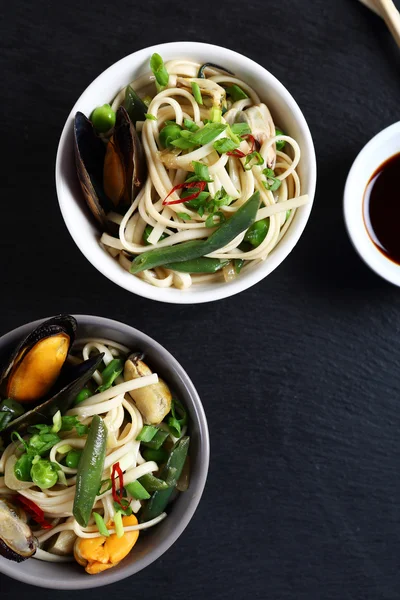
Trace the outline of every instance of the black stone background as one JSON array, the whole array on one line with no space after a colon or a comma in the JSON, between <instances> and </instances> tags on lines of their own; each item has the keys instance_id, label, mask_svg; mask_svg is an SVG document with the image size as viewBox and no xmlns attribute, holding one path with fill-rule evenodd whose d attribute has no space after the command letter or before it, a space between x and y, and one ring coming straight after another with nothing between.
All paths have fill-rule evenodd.
<instances>
[{"instance_id":1,"label":"black stone background","mask_svg":"<svg viewBox=\"0 0 400 600\"><path fill-rule=\"evenodd\" d=\"M398 358L400 354L398 290L368 270L352 249L342 221L342 194L346 175L358 151L374 134L399 119L400 54L382 22L355 0L200 1L135 3L124 0L86 2L78 1L22 0L3 3L0 28L1 102L1 293L0 334L30 320L64 311L104 315L138 327L167 347L190 373L205 405L211 434L211 464L205 493L195 516L177 543L157 562L134 577L109 587L82 592L57 592L29 587L0 575L2 600L22 598L41 599L79 597L91 600L100 597L154 599L230 599L297 600L400 599L399 429ZM287 86L303 110L314 138L318 160L318 190L310 221L294 252L267 279L240 295L208 305L180 306L161 304L137 297L109 282L84 259L67 232L58 209L54 179L56 146L66 117L81 91L104 69L127 54L152 44L182 39L209 42L231 47L262 64Z\"/></svg>"}]
</instances>

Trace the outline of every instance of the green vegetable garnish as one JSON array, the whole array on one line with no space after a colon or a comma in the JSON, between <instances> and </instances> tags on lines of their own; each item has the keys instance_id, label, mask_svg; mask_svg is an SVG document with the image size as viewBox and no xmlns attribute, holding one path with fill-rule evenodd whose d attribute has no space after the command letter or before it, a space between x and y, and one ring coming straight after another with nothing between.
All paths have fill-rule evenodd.
<instances>
[{"instance_id":1,"label":"green vegetable garnish","mask_svg":"<svg viewBox=\"0 0 400 600\"><path fill-rule=\"evenodd\" d=\"M163 444L168 437L169 436L169 432L161 429L158 429L156 434L155 435L151 440L142 442L143 445L150 448L159 449Z\"/></svg>"},{"instance_id":2,"label":"green vegetable garnish","mask_svg":"<svg viewBox=\"0 0 400 600\"><path fill-rule=\"evenodd\" d=\"M58 472L57 465L46 459L42 459L39 457L35 457L32 462L31 473L30 471L31 478L35 485L36 485L42 489L48 489L52 487L57 483L58 479Z\"/></svg>"},{"instance_id":3,"label":"green vegetable garnish","mask_svg":"<svg viewBox=\"0 0 400 600\"><path fill-rule=\"evenodd\" d=\"M285 147L286 143L287 142L283 140L279 140L277 141L276 142L276 148L279 152L280 151ZM281 130L277 128L275 130L275 134L276 136L281 135L285 135L285 133Z\"/></svg>"},{"instance_id":4,"label":"green vegetable garnish","mask_svg":"<svg viewBox=\"0 0 400 600\"><path fill-rule=\"evenodd\" d=\"M172 142L180 138L181 130L182 132L182 127L176 123L169 120L166 125L161 130L159 134L159 140L161 144L164 148L173 148Z\"/></svg>"},{"instance_id":5,"label":"green vegetable garnish","mask_svg":"<svg viewBox=\"0 0 400 600\"><path fill-rule=\"evenodd\" d=\"M102 377L102 385L99 386L96 391L98 392L102 392L110 388L115 380L122 372L124 368L124 361L120 359L114 359L110 361L110 362L101 373Z\"/></svg>"},{"instance_id":6,"label":"green vegetable garnish","mask_svg":"<svg viewBox=\"0 0 400 600\"><path fill-rule=\"evenodd\" d=\"M32 463L34 456L23 453L20 457L16 462L14 466L14 473L17 479L21 481L32 481L30 471L31 473Z\"/></svg>"},{"instance_id":7,"label":"green vegetable garnish","mask_svg":"<svg viewBox=\"0 0 400 600\"><path fill-rule=\"evenodd\" d=\"M232 139L228 138L222 138L214 142L213 146L216 151L220 154L227 153L225 152L230 152L238 148L240 144L233 141Z\"/></svg>"},{"instance_id":8,"label":"green vegetable garnish","mask_svg":"<svg viewBox=\"0 0 400 600\"><path fill-rule=\"evenodd\" d=\"M148 239L154 228L152 226L148 225L146 225L143 235L143 239L146 245L151 245ZM161 241L169 236L167 235L169 234L164 233L160 236L159 241Z\"/></svg>"},{"instance_id":9,"label":"green vegetable garnish","mask_svg":"<svg viewBox=\"0 0 400 600\"><path fill-rule=\"evenodd\" d=\"M222 261L218 259L203 257L199 258L165 265L167 269L168 268L179 272L198 273L214 273L218 271L228 264L229 260Z\"/></svg>"},{"instance_id":10,"label":"green vegetable garnish","mask_svg":"<svg viewBox=\"0 0 400 600\"><path fill-rule=\"evenodd\" d=\"M171 433L173 436L179 438L181 435L183 425L184 427L187 423L187 413L184 407L178 400L173 398L171 404L171 416L168 418L167 423Z\"/></svg>"},{"instance_id":11,"label":"green vegetable garnish","mask_svg":"<svg viewBox=\"0 0 400 600\"><path fill-rule=\"evenodd\" d=\"M146 442L150 442L156 435L159 430L157 427L150 425L144 425L139 433L136 438L137 441Z\"/></svg>"},{"instance_id":12,"label":"green vegetable garnish","mask_svg":"<svg viewBox=\"0 0 400 600\"><path fill-rule=\"evenodd\" d=\"M181 131L181 137L178 139L172 142L172 145L183 149L187 149L196 146L202 146L208 144L227 128L227 125L222 123L207 123L204 127L199 129L194 133L190 131L186 130Z\"/></svg>"},{"instance_id":13,"label":"green vegetable garnish","mask_svg":"<svg viewBox=\"0 0 400 600\"><path fill-rule=\"evenodd\" d=\"M264 162L264 160L259 152L255 151L254 151L249 154L246 157L244 165L244 169L246 170L250 170L255 166L261 166Z\"/></svg>"},{"instance_id":14,"label":"green vegetable garnish","mask_svg":"<svg viewBox=\"0 0 400 600\"><path fill-rule=\"evenodd\" d=\"M194 132L198 130L199 128L199 126L193 121L191 119L185 118L184 120L184 124L185 128L192 132Z\"/></svg>"},{"instance_id":15,"label":"green vegetable garnish","mask_svg":"<svg viewBox=\"0 0 400 600\"><path fill-rule=\"evenodd\" d=\"M38 455L43 456L47 454L54 445L61 441L59 435L52 433L39 433L34 435L29 439L28 444L28 454L34 455Z\"/></svg>"},{"instance_id":16,"label":"green vegetable garnish","mask_svg":"<svg viewBox=\"0 0 400 600\"><path fill-rule=\"evenodd\" d=\"M266 180L263 184L266 189L270 191L276 191L280 187L282 182L279 178L275 176L275 174L273 170L269 168L265 168L262 172L265 176Z\"/></svg>"},{"instance_id":17,"label":"green vegetable garnish","mask_svg":"<svg viewBox=\"0 0 400 600\"><path fill-rule=\"evenodd\" d=\"M165 87L168 83L169 79L169 75L165 67L163 60L159 54L155 53L151 56L150 63L150 67L155 77L157 82L160 86Z\"/></svg>"},{"instance_id":18,"label":"green vegetable garnish","mask_svg":"<svg viewBox=\"0 0 400 600\"><path fill-rule=\"evenodd\" d=\"M163 448L156 449L152 448L145 448L141 451L143 458L147 461L154 461L159 464L165 463L168 458L169 454L167 450Z\"/></svg>"},{"instance_id":19,"label":"green vegetable garnish","mask_svg":"<svg viewBox=\"0 0 400 600\"><path fill-rule=\"evenodd\" d=\"M115 513L114 518L114 522L115 532L117 536L117 538L121 538L124 534L124 530L123 525L121 511L120 513L119 511Z\"/></svg>"},{"instance_id":20,"label":"green vegetable garnish","mask_svg":"<svg viewBox=\"0 0 400 600\"><path fill-rule=\"evenodd\" d=\"M236 274L239 274L244 264L244 260L240 259L234 259L234 267Z\"/></svg>"},{"instance_id":21,"label":"green vegetable garnish","mask_svg":"<svg viewBox=\"0 0 400 600\"><path fill-rule=\"evenodd\" d=\"M160 490L164 490L168 489L169 485L165 481L160 479L156 477L150 473L149 473L140 477L138 480L141 484L148 492L152 492Z\"/></svg>"},{"instance_id":22,"label":"green vegetable garnish","mask_svg":"<svg viewBox=\"0 0 400 600\"><path fill-rule=\"evenodd\" d=\"M65 459L65 463L67 467L75 469L77 469L79 464L79 461L81 457L82 453L80 450L74 449L69 451Z\"/></svg>"},{"instance_id":23,"label":"green vegetable garnish","mask_svg":"<svg viewBox=\"0 0 400 600\"><path fill-rule=\"evenodd\" d=\"M88 426L81 423L77 416L62 416L62 422L61 431L70 431L73 429L75 429L79 437L87 434L89 430Z\"/></svg>"},{"instance_id":24,"label":"green vegetable garnish","mask_svg":"<svg viewBox=\"0 0 400 600\"><path fill-rule=\"evenodd\" d=\"M170 489L159 490L155 491L143 510L141 521L143 522L148 521L158 516L164 511L173 492L180 476L187 456L189 446L190 438L186 436L178 440L172 449L168 460L161 473L161 477Z\"/></svg>"},{"instance_id":25,"label":"green vegetable garnish","mask_svg":"<svg viewBox=\"0 0 400 600\"><path fill-rule=\"evenodd\" d=\"M215 106L213 106L210 111L210 118L211 122L221 122L222 112L222 111L219 107Z\"/></svg>"},{"instance_id":26,"label":"green vegetable garnish","mask_svg":"<svg viewBox=\"0 0 400 600\"><path fill-rule=\"evenodd\" d=\"M248 242L254 247L258 247L264 240L268 232L269 228L269 217L258 221L253 224L247 231L244 238L244 241Z\"/></svg>"},{"instance_id":27,"label":"green vegetable garnish","mask_svg":"<svg viewBox=\"0 0 400 600\"><path fill-rule=\"evenodd\" d=\"M251 134L251 130L248 124L246 123L234 123L234 124L230 126L230 128L233 134L240 136Z\"/></svg>"},{"instance_id":28,"label":"green vegetable garnish","mask_svg":"<svg viewBox=\"0 0 400 600\"><path fill-rule=\"evenodd\" d=\"M193 93L194 98L199 105L203 105L203 101L199 85L195 82L191 82L192 93Z\"/></svg>"},{"instance_id":29,"label":"green vegetable garnish","mask_svg":"<svg viewBox=\"0 0 400 600\"><path fill-rule=\"evenodd\" d=\"M102 516L96 512L93 511L92 514L94 518L99 532L101 536L109 537L111 535L110 534L107 528L104 520Z\"/></svg>"},{"instance_id":30,"label":"green vegetable garnish","mask_svg":"<svg viewBox=\"0 0 400 600\"><path fill-rule=\"evenodd\" d=\"M187 221L191 220L191 218L189 214L180 212L176 212L177 216L181 218L182 220Z\"/></svg>"},{"instance_id":31,"label":"green vegetable garnish","mask_svg":"<svg viewBox=\"0 0 400 600\"><path fill-rule=\"evenodd\" d=\"M220 211L218 211L208 216L205 222L205 226L211 228L221 224L225 221L226 221L224 214Z\"/></svg>"},{"instance_id":32,"label":"green vegetable garnish","mask_svg":"<svg viewBox=\"0 0 400 600\"><path fill-rule=\"evenodd\" d=\"M89 388L85 387L79 392L75 399L74 404L76 405L82 402L93 395Z\"/></svg>"},{"instance_id":33,"label":"green vegetable garnish","mask_svg":"<svg viewBox=\"0 0 400 600\"><path fill-rule=\"evenodd\" d=\"M212 233L208 239L199 241L188 241L175 246L151 250L136 257L131 263L130 272L134 274L146 269L152 268L170 263L185 261L205 256L220 249L230 242L238 235L249 228L254 221L259 207L260 199L258 190L241 206L233 216Z\"/></svg>"},{"instance_id":34,"label":"green vegetable garnish","mask_svg":"<svg viewBox=\"0 0 400 600\"><path fill-rule=\"evenodd\" d=\"M157 117L156 116L149 113L145 113L145 117L148 121L149 120L157 121Z\"/></svg>"},{"instance_id":35,"label":"green vegetable garnish","mask_svg":"<svg viewBox=\"0 0 400 600\"><path fill-rule=\"evenodd\" d=\"M62 421L61 412L59 411L57 411L55 415L53 417L53 425L51 429L51 432L54 433L58 433L60 430L62 425Z\"/></svg>"},{"instance_id":36,"label":"green vegetable garnish","mask_svg":"<svg viewBox=\"0 0 400 600\"><path fill-rule=\"evenodd\" d=\"M286 222L289 218L291 213L291 210L287 210L286 213L285 220Z\"/></svg>"},{"instance_id":37,"label":"green vegetable garnish","mask_svg":"<svg viewBox=\"0 0 400 600\"><path fill-rule=\"evenodd\" d=\"M128 493L135 499L140 500L145 500L150 498L150 493L141 485L139 481L135 481L125 485L125 488Z\"/></svg>"},{"instance_id":38,"label":"green vegetable garnish","mask_svg":"<svg viewBox=\"0 0 400 600\"><path fill-rule=\"evenodd\" d=\"M234 103L235 102L239 100L246 99L248 98L248 96L240 87L235 84L233 84L233 85L226 88L226 93L231 96L231 97Z\"/></svg>"},{"instance_id":39,"label":"green vegetable garnish","mask_svg":"<svg viewBox=\"0 0 400 600\"><path fill-rule=\"evenodd\" d=\"M205 181L209 183L214 181L210 178L208 166L202 163L197 161L193 161L192 163L194 170L194 175L186 179L186 183L198 181Z\"/></svg>"},{"instance_id":40,"label":"green vegetable garnish","mask_svg":"<svg viewBox=\"0 0 400 600\"><path fill-rule=\"evenodd\" d=\"M73 508L73 514L78 523L83 527L87 526L96 496L100 487L102 473L103 473L106 450L107 438L107 429L103 420L98 415L94 415L84 449L79 464L76 480L76 489Z\"/></svg>"},{"instance_id":41,"label":"green vegetable garnish","mask_svg":"<svg viewBox=\"0 0 400 600\"><path fill-rule=\"evenodd\" d=\"M116 115L114 111L109 104L103 104L105 105L95 108L91 115L90 119L96 131L100 133L104 133L110 130L115 124L116 119Z\"/></svg>"}]
</instances>

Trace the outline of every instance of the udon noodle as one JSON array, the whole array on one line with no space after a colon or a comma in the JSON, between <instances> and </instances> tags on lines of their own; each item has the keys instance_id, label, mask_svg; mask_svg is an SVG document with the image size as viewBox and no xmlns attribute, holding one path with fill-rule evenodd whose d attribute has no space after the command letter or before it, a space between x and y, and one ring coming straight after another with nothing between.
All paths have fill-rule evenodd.
<instances>
[{"instance_id":1,"label":"udon noodle","mask_svg":"<svg viewBox=\"0 0 400 600\"><path fill-rule=\"evenodd\" d=\"M169 75L168 84L157 92L154 74L150 72L129 84L148 104L147 120L136 122L136 129L140 132L149 174L142 188L124 216L113 210L107 213L108 220L118 226L118 236L103 232L101 243L128 271L134 257L151 249L165 249L183 242L208 238L223 221L230 219L255 191L259 191L261 203L255 221L267 220L267 234L257 245L248 244L245 230L229 243L206 256L222 261L224 268L214 273L198 273L182 272L163 266L143 270L136 275L155 286L185 289L195 283L214 282L233 279L238 273L238 263L246 270L266 260L285 234L293 221L297 209L308 201L307 195L302 195L301 183L297 170L301 155L299 146L295 139L276 130L271 114L255 90L244 81L217 68L207 67L204 71L206 78L198 78L200 63L183 59L166 61L165 67ZM223 107L218 122L229 126L208 143L190 149L164 148L160 142L160 134L166 123L171 121L183 128L190 122L201 129L213 116L216 107ZM193 174L195 161L207 165L210 178L207 189L209 194L204 211L197 210L188 203L168 204L179 199L184 181ZM215 142L229 137L231 128L237 123L248 123L252 134L241 137L237 153L217 152L214 146ZM226 204L220 205L217 218L210 221L207 202L211 201L225 193ZM124 103L126 87L116 97L112 104L113 111ZM240 89L244 97L235 100L228 92L233 85ZM192 84L199 85L203 103L199 104L194 95ZM266 173L270 174L277 184L272 187ZM144 244L145 229L152 231ZM247 157L253 154L254 160L248 164ZM257 148L259 155L253 153Z\"/></svg>"}]
</instances>

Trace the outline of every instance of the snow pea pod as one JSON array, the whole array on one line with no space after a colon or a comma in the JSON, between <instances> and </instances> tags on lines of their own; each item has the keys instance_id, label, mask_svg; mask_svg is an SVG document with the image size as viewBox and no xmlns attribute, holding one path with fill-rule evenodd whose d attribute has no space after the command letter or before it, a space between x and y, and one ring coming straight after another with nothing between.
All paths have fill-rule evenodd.
<instances>
[{"instance_id":1,"label":"snow pea pod","mask_svg":"<svg viewBox=\"0 0 400 600\"><path fill-rule=\"evenodd\" d=\"M185 436L178 440L172 449L168 460L161 473L161 477L170 487L164 490L155 491L146 505L141 518L142 522L150 520L160 515L164 510L175 488L182 471L187 456L190 439L190 436Z\"/></svg>"},{"instance_id":2,"label":"snow pea pod","mask_svg":"<svg viewBox=\"0 0 400 600\"><path fill-rule=\"evenodd\" d=\"M230 261L221 261L218 259L203 257L194 259L175 263L166 264L165 267L179 272L194 273L214 273L223 268Z\"/></svg>"},{"instance_id":3,"label":"snow pea pod","mask_svg":"<svg viewBox=\"0 0 400 600\"><path fill-rule=\"evenodd\" d=\"M130 273L135 274L146 269L151 269L155 267L172 263L187 261L203 257L222 248L229 243L242 232L246 230L254 223L260 203L260 196L257 190L233 215L230 219L225 222L205 240L184 242L175 246L157 249L146 252L136 257L133 261L130 268Z\"/></svg>"},{"instance_id":4,"label":"snow pea pod","mask_svg":"<svg viewBox=\"0 0 400 600\"><path fill-rule=\"evenodd\" d=\"M94 415L84 449L80 458L76 480L76 489L73 508L73 514L77 522L83 527L87 526L96 496L100 487L103 470L106 451L107 435L107 429L102 418L97 415Z\"/></svg>"},{"instance_id":5,"label":"snow pea pod","mask_svg":"<svg viewBox=\"0 0 400 600\"><path fill-rule=\"evenodd\" d=\"M147 106L129 84L126 89L124 102L124 106L127 111L130 118L134 125L135 125L137 121L145 121L145 115L147 112Z\"/></svg>"}]
</instances>

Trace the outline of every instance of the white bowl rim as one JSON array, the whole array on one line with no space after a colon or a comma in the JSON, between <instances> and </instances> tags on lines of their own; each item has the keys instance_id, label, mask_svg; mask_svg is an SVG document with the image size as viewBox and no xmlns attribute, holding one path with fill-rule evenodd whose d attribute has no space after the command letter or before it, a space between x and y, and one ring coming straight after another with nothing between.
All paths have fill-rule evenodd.
<instances>
[{"instance_id":1,"label":"white bowl rim","mask_svg":"<svg viewBox=\"0 0 400 600\"><path fill-rule=\"evenodd\" d=\"M390 150L390 145L386 149L385 144L391 140L399 140L397 153L400 153L400 120L380 131L365 144L356 157L351 167L346 180L343 198L343 209L344 219L347 231L354 248L365 263L377 274L394 285L400 286L400 266L384 255L376 246L371 239L364 223L363 208L364 196L366 185L377 168L397 152ZM375 160L375 166L373 170L366 170L364 166L366 158L371 154L375 154L378 148L383 148L380 159Z\"/></svg>"},{"instance_id":2,"label":"white bowl rim","mask_svg":"<svg viewBox=\"0 0 400 600\"><path fill-rule=\"evenodd\" d=\"M192 304L213 301L232 296L253 286L274 270L289 254L297 243L304 230L310 215L315 195L317 166L314 146L310 130L303 114L293 97L283 84L269 71L251 59L233 50L220 46L201 42L179 41L159 44L144 48L124 57L103 71L82 93L74 105L65 124L58 144L55 173L58 201L63 218L69 232L78 247L90 263L101 273L118 285L131 292L152 300L181 304ZM240 62L244 62L260 73L284 100L301 128L310 163L309 184L307 192L309 196L309 203L303 206L301 212L296 214L296 221L292 224L290 241L284 237L265 262L247 273L245 277L239 277L228 284L217 287L211 286L196 290L191 289L189 293L173 288L158 288L136 277L127 278L118 264L115 269L105 269L100 256L90 256L83 250L80 237L68 210L68 204L61 193L63 179L61 157L73 117L83 97L103 78L113 70L131 61L147 57L155 51L162 55L164 50L175 50L178 55L184 53L185 49L196 49L211 52L216 49L223 51Z\"/></svg>"},{"instance_id":3,"label":"white bowl rim","mask_svg":"<svg viewBox=\"0 0 400 600\"><path fill-rule=\"evenodd\" d=\"M77 582L70 580L60 580L55 584L51 582L47 582L37 576L24 572L22 564L6 560L0 561L0 572L23 583L45 588L65 590L79 590L106 586L123 580L134 575L145 568L150 566L174 544L188 525L194 515L203 493L208 474L210 454L210 444L207 420L201 400L193 383L188 375L181 365L167 349L151 337L136 328L119 321L96 315L74 314L78 322L82 321L86 324L90 325L116 328L120 331L127 331L150 346L157 352L168 357L168 360L187 388L190 395L198 416L199 437L202 448L202 458L196 478L196 493L192 498L187 509L183 514L172 534L168 535L163 542L159 544L143 558L125 567L123 571L114 569L107 570L102 576L84 576ZM22 325L8 332L0 337L0 346L6 344L16 336L24 335L44 321L55 315L51 315Z\"/></svg>"}]
</instances>

